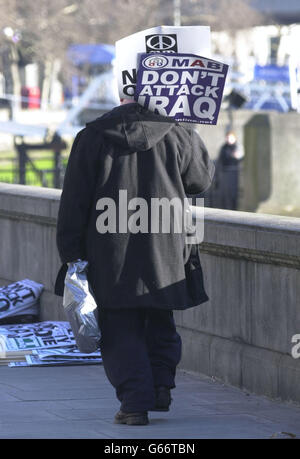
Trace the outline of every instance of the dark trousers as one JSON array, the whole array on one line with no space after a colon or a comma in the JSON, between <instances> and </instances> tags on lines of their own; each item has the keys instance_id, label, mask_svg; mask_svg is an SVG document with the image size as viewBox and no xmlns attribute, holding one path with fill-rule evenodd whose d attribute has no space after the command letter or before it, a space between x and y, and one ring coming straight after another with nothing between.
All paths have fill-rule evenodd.
<instances>
[{"instance_id":1,"label":"dark trousers","mask_svg":"<svg viewBox=\"0 0 300 459\"><path fill-rule=\"evenodd\" d=\"M172 311L156 309L119 309L107 310L99 308L99 322L102 336L100 346L103 364L107 377L116 390L116 394L121 403L121 410L125 412L136 412L152 410L155 403L155 386L163 385L171 388L175 388L175 378L176 368L181 358L181 339L176 330Z\"/></svg>"},{"instance_id":2,"label":"dark trousers","mask_svg":"<svg viewBox=\"0 0 300 459\"><path fill-rule=\"evenodd\" d=\"M233 210L237 210L238 206L238 199L239 177L239 167L232 167L230 168L224 168L223 171L221 186L221 201L222 199L221 208L224 209Z\"/></svg>"}]
</instances>

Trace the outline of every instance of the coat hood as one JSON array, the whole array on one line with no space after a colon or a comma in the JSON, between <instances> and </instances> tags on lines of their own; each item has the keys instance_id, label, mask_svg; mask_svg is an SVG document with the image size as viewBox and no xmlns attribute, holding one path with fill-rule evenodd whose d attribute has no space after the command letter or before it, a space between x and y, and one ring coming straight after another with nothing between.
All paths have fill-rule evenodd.
<instances>
[{"instance_id":1,"label":"coat hood","mask_svg":"<svg viewBox=\"0 0 300 459\"><path fill-rule=\"evenodd\" d=\"M131 151L145 151L151 148L159 142L177 123L171 118L156 114L142 107L136 103L131 103L119 106L97 119L87 124L87 126L103 132L104 137L108 138L111 142Z\"/></svg>"}]
</instances>

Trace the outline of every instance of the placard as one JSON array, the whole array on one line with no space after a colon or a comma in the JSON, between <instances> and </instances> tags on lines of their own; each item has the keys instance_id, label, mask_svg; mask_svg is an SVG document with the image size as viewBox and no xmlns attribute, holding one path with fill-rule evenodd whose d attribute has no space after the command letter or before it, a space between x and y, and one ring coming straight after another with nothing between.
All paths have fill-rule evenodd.
<instances>
[{"instance_id":1,"label":"placard","mask_svg":"<svg viewBox=\"0 0 300 459\"><path fill-rule=\"evenodd\" d=\"M174 118L177 122L185 122L216 125L219 113L228 69L228 65L208 58L192 54L175 53L171 54L163 53L150 54L142 53L140 57L140 62L137 74L137 82L135 94L135 100L141 105L158 114Z\"/></svg>"},{"instance_id":2,"label":"placard","mask_svg":"<svg viewBox=\"0 0 300 459\"><path fill-rule=\"evenodd\" d=\"M205 56L209 58L211 54L211 45L210 28L206 26L157 26L128 36L116 42L116 68L118 84L119 96L121 98L133 99L135 91L138 55L141 53L158 53L163 52L172 53L191 53Z\"/></svg>"}]
</instances>

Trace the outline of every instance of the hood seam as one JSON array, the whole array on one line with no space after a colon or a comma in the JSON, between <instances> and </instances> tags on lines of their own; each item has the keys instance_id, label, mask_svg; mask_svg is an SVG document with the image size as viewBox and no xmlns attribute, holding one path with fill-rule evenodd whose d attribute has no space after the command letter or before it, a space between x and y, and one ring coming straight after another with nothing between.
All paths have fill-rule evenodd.
<instances>
[{"instance_id":1,"label":"hood seam","mask_svg":"<svg viewBox=\"0 0 300 459\"><path fill-rule=\"evenodd\" d=\"M122 123L122 131L124 132L127 144L130 149L130 145L127 133L125 126L125 119L123 115L121 115Z\"/></svg>"},{"instance_id":2,"label":"hood seam","mask_svg":"<svg viewBox=\"0 0 300 459\"><path fill-rule=\"evenodd\" d=\"M148 147L147 150L150 148L150 144L151 144L147 135L146 132L144 124L142 120L138 121L141 123L142 128L145 138L146 138L147 146Z\"/></svg>"}]
</instances>

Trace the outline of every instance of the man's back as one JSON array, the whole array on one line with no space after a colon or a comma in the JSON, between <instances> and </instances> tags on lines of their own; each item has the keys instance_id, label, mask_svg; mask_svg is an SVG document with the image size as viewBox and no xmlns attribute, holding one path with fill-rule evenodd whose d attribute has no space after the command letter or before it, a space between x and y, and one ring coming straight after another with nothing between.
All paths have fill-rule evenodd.
<instances>
[{"instance_id":1,"label":"man's back","mask_svg":"<svg viewBox=\"0 0 300 459\"><path fill-rule=\"evenodd\" d=\"M182 203L187 194L197 194L205 190L211 183L213 168L201 139L194 131L177 124L171 119L154 114L133 103L117 108L89 124L75 139L67 168L59 215L57 239L62 262L83 258L89 260L89 279L97 299L102 306L112 308L139 306L172 309L183 309L192 305L187 293L184 253L185 233L174 231L174 222L171 217L165 224L170 228L162 228L161 208L176 199Z\"/></svg>"}]
</instances>

